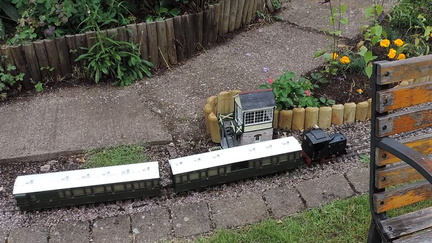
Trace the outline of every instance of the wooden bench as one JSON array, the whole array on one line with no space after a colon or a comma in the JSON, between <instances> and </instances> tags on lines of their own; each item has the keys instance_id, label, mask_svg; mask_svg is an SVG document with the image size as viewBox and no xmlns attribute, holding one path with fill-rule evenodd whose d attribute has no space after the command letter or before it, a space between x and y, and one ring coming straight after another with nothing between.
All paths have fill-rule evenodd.
<instances>
[{"instance_id":1,"label":"wooden bench","mask_svg":"<svg viewBox=\"0 0 432 243\"><path fill-rule=\"evenodd\" d=\"M432 160L430 156L432 152L432 80L428 81L432 73L432 55L394 61L382 61L374 63L372 83L373 88L372 95L371 146L370 185L370 199L372 220L369 232L368 242L432 242ZM413 84L405 86L396 85L402 81L415 79ZM404 136L410 138L403 140L397 139Z\"/></svg>"}]
</instances>

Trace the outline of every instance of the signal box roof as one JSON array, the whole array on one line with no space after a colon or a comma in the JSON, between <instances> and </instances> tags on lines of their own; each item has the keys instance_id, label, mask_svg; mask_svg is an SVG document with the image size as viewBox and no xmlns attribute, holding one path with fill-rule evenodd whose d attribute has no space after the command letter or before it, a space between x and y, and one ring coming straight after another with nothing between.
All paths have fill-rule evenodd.
<instances>
[{"instance_id":1,"label":"signal box roof","mask_svg":"<svg viewBox=\"0 0 432 243\"><path fill-rule=\"evenodd\" d=\"M238 94L240 101L241 108L244 110L249 110L264 109L269 108L276 107L276 105L274 95L272 90L270 89L266 89L264 90L258 90L241 92Z\"/></svg>"}]
</instances>

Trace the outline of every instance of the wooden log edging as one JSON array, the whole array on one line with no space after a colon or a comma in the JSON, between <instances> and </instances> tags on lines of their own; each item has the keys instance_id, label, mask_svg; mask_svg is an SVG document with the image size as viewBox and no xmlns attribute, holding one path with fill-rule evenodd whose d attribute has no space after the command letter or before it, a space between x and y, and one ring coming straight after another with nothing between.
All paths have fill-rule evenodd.
<instances>
[{"instance_id":1,"label":"wooden log edging","mask_svg":"<svg viewBox=\"0 0 432 243\"><path fill-rule=\"evenodd\" d=\"M141 58L152 62L156 68L168 68L191 57L198 52L208 48L216 43L218 36L237 30L252 21L256 15L256 11L273 11L272 1L262 0L221 0L220 2L209 6L208 10L198 13L193 13L155 22L132 24L102 31L108 36L116 40L127 41L139 45ZM84 52L83 48L90 48L96 43L96 32L90 31L82 34L68 35L59 38L40 40L29 44L14 46L6 46L1 48L0 55L5 56L4 61L1 65L15 65L17 70L14 74L21 73L25 74L22 84L25 89L32 89L35 83L48 80L53 81L58 81L84 65L83 61L75 62L76 58Z\"/></svg>"},{"instance_id":2,"label":"wooden log edging","mask_svg":"<svg viewBox=\"0 0 432 243\"><path fill-rule=\"evenodd\" d=\"M329 106L317 108L318 107L296 108L288 110L275 111L274 123L274 127L284 130L292 130L299 131L312 128L318 126L321 128L327 128L333 125L341 125L345 123L351 123L357 121L365 121L370 119L371 115L371 99L361 102L356 104L352 102L344 104L337 104L330 107ZM232 91L222 91L217 95L209 97L203 109L206 128L206 132L210 135L213 142L220 143L220 131L217 116L220 114L230 113L234 111L233 100L234 95L238 94L241 90L234 90Z\"/></svg>"}]
</instances>

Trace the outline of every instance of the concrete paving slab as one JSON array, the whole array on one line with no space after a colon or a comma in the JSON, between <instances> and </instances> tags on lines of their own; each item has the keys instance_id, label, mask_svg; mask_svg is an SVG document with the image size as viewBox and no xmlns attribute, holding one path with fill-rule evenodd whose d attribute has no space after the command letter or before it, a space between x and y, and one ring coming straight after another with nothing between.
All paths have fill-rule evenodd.
<instances>
[{"instance_id":1,"label":"concrete paving slab","mask_svg":"<svg viewBox=\"0 0 432 243\"><path fill-rule=\"evenodd\" d=\"M171 136L163 125L160 117L151 112L141 100L133 86L122 89L113 87L94 87L90 88L78 87L59 90L59 91L29 98L23 101L11 102L0 106L0 133L0 144L3 148L0 152L0 161L20 158L37 159L47 159L62 152L71 153L88 149L112 145L140 143L163 143L171 141Z\"/></svg>"},{"instance_id":2,"label":"concrete paving slab","mask_svg":"<svg viewBox=\"0 0 432 243\"><path fill-rule=\"evenodd\" d=\"M302 201L298 192L293 188L285 186L283 187L273 188L268 190L264 193L264 197L268 206L271 210L274 216L278 218L291 215L300 211L304 209L304 205Z\"/></svg>"},{"instance_id":3,"label":"concrete paving slab","mask_svg":"<svg viewBox=\"0 0 432 243\"><path fill-rule=\"evenodd\" d=\"M195 235L205 233L211 231L211 223L207 203L202 202L185 205L176 205L172 207L173 221L174 229L174 233L176 237L183 237Z\"/></svg>"},{"instance_id":4,"label":"concrete paving slab","mask_svg":"<svg viewBox=\"0 0 432 243\"><path fill-rule=\"evenodd\" d=\"M296 188L300 193L303 198L306 202L307 207L316 207L335 200L340 199L346 198L355 194L342 174L335 174L329 176L305 181L296 186Z\"/></svg>"},{"instance_id":5,"label":"concrete paving slab","mask_svg":"<svg viewBox=\"0 0 432 243\"><path fill-rule=\"evenodd\" d=\"M216 225L217 229L234 227L249 224L255 223L263 220L268 217L268 214L266 206L260 194L248 194L235 198L223 199L215 201L209 203L212 213L212 218Z\"/></svg>"},{"instance_id":6,"label":"concrete paving slab","mask_svg":"<svg viewBox=\"0 0 432 243\"><path fill-rule=\"evenodd\" d=\"M55 225L50 228L50 238L49 242L52 243L88 243L90 238L90 223L86 221L75 221L73 222L69 222Z\"/></svg>"},{"instance_id":7,"label":"concrete paving slab","mask_svg":"<svg viewBox=\"0 0 432 243\"><path fill-rule=\"evenodd\" d=\"M12 229L7 240L8 243L21 243L25 242L38 243L47 243L48 241L48 228L46 227L29 227L25 228L18 228Z\"/></svg>"},{"instance_id":8,"label":"concrete paving slab","mask_svg":"<svg viewBox=\"0 0 432 243\"><path fill-rule=\"evenodd\" d=\"M125 243L132 242L132 236L130 233L131 224L130 219L128 215L120 215L122 216L111 217L97 220L93 223L92 234L93 242L114 243L120 242Z\"/></svg>"},{"instance_id":9,"label":"concrete paving slab","mask_svg":"<svg viewBox=\"0 0 432 243\"><path fill-rule=\"evenodd\" d=\"M283 20L293 23L302 27L307 27L322 31L332 31L329 21L330 15L329 3L320 4L318 0L291 0L284 5L287 9L280 14ZM347 10L344 17L348 19L348 25L344 26L343 24L341 27L343 37L353 38L360 34L360 29L363 24L361 20L364 20L364 12L366 8L372 5L376 1L372 0L366 0L362 1L354 0L340 0L341 4L347 5ZM386 0L384 6L387 9L394 5L396 1L394 0ZM333 3L332 7L336 7L338 3Z\"/></svg>"},{"instance_id":10,"label":"concrete paving slab","mask_svg":"<svg viewBox=\"0 0 432 243\"><path fill-rule=\"evenodd\" d=\"M170 221L170 217L169 213L166 208L156 208L149 211L144 212L137 214L131 215L132 228L132 232L134 236L134 242L141 243L154 242L171 238L172 227Z\"/></svg>"},{"instance_id":11,"label":"concrete paving slab","mask_svg":"<svg viewBox=\"0 0 432 243\"><path fill-rule=\"evenodd\" d=\"M346 177L348 180L353 186L356 192L361 193L365 193L369 191L369 169L367 168L361 168L361 169L355 172L348 173L346 176Z\"/></svg>"}]
</instances>

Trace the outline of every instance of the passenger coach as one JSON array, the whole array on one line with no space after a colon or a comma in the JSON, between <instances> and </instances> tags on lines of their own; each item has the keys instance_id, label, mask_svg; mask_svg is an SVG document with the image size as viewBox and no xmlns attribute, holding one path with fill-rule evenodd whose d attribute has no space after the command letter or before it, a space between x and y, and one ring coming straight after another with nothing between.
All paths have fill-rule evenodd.
<instances>
[{"instance_id":1,"label":"passenger coach","mask_svg":"<svg viewBox=\"0 0 432 243\"><path fill-rule=\"evenodd\" d=\"M175 191L180 192L243 179L258 176L265 175L298 167L302 164L303 160L301 156L301 147L298 141L293 137L287 137L268 141L267 141L220 150L184 157L169 160L172 172L172 179Z\"/></svg>"},{"instance_id":2,"label":"passenger coach","mask_svg":"<svg viewBox=\"0 0 432 243\"><path fill-rule=\"evenodd\" d=\"M17 201L19 208L23 211L39 210L45 208L68 206L118 200L151 196L157 196L160 194L159 177L159 169L158 162L147 162L142 163L87 169L50 173L18 176L14 184L13 193Z\"/></svg>"}]
</instances>

